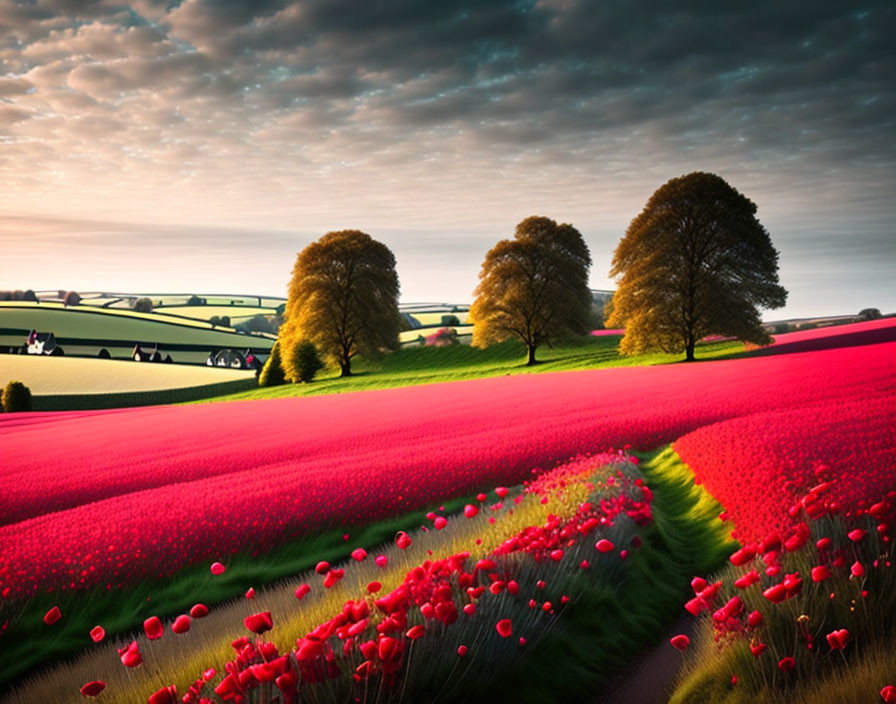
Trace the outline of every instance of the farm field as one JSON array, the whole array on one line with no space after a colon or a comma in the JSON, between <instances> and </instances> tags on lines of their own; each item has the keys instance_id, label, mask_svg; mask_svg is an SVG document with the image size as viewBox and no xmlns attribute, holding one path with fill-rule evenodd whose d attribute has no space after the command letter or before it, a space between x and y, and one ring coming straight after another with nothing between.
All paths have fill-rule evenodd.
<instances>
[{"instance_id":1,"label":"farm field","mask_svg":"<svg viewBox=\"0 0 896 704\"><path fill-rule=\"evenodd\" d=\"M238 564L323 531L354 533L369 525L504 486L517 486L557 465L576 466L580 455L630 445L643 452L675 443L644 469L657 492L658 520L696 521L699 510L669 506L670 493L694 485L686 461L704 488L721 501L729 527L719 530L705 524L706 555L728 554L733 548L719 539L731 529L743 540L762 540L756 526L779 526L783 543L795 517L787 510L794 502L812 512L822 490L811 482L841 481L831 485L824 515L835 514L833 501L848 519L895 489L896 345L891 321L864 324L789 340L812 348L790 353L786 336L779 337L780 353L690 364L528 374L316 398L132 409L118 413L26 414L0 418L5 463L16 472L4 472L0 492L11 498L0 517L0 587L11 604L27 604L9 635L19 638L38 623L54 602L67 610L86 600L95 605L148 583L160 584L215 561ZM262 604L273 604L277 657L314 623L286 617L294 625L279 630L279 614L293 611L295 582L273 602L240 601L220 613L225 625L215 627L235 635L195 641L173 635L177 647L142 644L144 657L152 664L142 685L117 670L110 676L110 701L128 701L137 685L145 695L175 680L184 693L196 673L227 661L227 643L241 631L225 627L263 611ZM673 606L627 625L640 635L627 644L626 655L654 639L675 615ZM686 600L681 574L665 592L654 579L638 594L647 601ZM598 584L567 583L586 603L613 583L614 568L601 569ZM720 679L701 667L707 648L695 645L689 691ZM650 559L654 569L672 570L669 560L675 549L687 554L693 545L667 543ZM505 683L521 677L519 649L501 666ZM679 555L679 569L707 576L720 565L710 558L700 568ZM535 622L519 615L534 652L541 638ZM595 556L571 552L568 572L581 561L603 565ZM371 576L341 581L346 599ZM502 612L483 606L483 623L501 621ZM550 631L568 635L573 622L551 621ZM323 624L327 610L315 607L305 617ZM95 654L119 669L114 649ZM462 640L485 637L466 626L458 631ZM234 584L231 597L263 582ZM775 572L762 577L763 590L775 586ZM746 670L742 676L752 688L763 685ZM441 511L450 526L465 520ZM515 601L502 590L501 602L511 608ZM406 571L413 565L385 552ZM631 569L644 569L636 550ZM615 343L612 338L594 338L594 345ZM573 509L586 495L570 494ZM224 685L219 674L205 690ZM425 634L435 627L428 619L421 623ZM800 503L801 491L817 498ZM864 630L866 638L890 637Z\"/></svg>"},{"instance_id":2,"label":"farm field","mask_svg":"<svg viewBox=\"0 0 896 704\"><path fill-rule=\"evenodd\" d=\"M84 358L28 355L1 355L0 360L0 378L26 380L33 395L38 396L132 392L182 388L255 378L252 370L238 370L192 365L158 364L142 364L127 360L107 360Z\"/></svg>"},{"instance_id":3,"label":"farm field","mask_svg":"<svg viewBox=\"0 0 896 704\"><path fill-rule=\"evenodd\" d=\"M166 305L154 309L154 313L207 321L214 316L229 316L232 323L247 319L256 315L273 315L277 312L275 308L264 308L256 306L203 305L195 306Z\"/></svg>"},{"instance_id":4,"label":"farm field","mask_svg":"<svg viewBox=\"0 0 896 704\"><path fill-rule=\"evenodd\" d=\"M176 362L204 364L210 349L230 347L240 349L250 348L265 354L273 344L274 336L254 335L250 336L213 328L209 323L187 319L176 319L160 314L85 307L81 306L66 308L59 304L45 303L37 304L0 302L0 346L20 346L31 329L54 332L58 343L70 354L96 356L100 349L106 348L114 358L129 358L135 343L151 347L156 344Z\"/></svg>"}]
</instances>

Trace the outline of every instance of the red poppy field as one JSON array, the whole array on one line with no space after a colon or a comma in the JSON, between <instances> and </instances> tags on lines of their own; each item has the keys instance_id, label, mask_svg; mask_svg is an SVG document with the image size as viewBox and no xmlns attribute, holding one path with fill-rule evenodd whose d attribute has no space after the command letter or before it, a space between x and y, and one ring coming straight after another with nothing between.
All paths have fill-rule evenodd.
<instances>
[{"instance_id":1,"label":"red poppy field","mask_svg":"<svg viewBox=\"0 0 896 704\"><path fill-rule=\"evenodd\" d=\"M448 551L410 565L405 559L384 604L379 588L343 601L335 612L277 647L260 635L281 623L277 611L254 610L255 637L234 643L236 659L189 663L216 670L187 697L182 683L176 700L163 682L148 701L332 701L332 684L350 670L342 694L394 689L426 642L434 643L428 659L438 659L438 642L453 624L479 611L478 598L511 599L527 615L535 595L525 581L554 562L568 566L567 575L591 570L621 549L612 535L576 548L581 538L611 527L620 512L633 528L651 523L651 490L628 472L618 486L541 472L555 466L579 467L571 458L626 446L645 452L671 443L701 485L722 504L728 524L743 545L761 544L776 529L782 543L799 536L784 553L798 553L817 524L837 516L853 523L896 502L896 323L879 321L782 337L761 356L724 361L521 376L333 396L92 412L0 416L4 471L0 477L0 588L5 605L24 604L36 594L126 592L131 583L173 575L189 565L224 563L235 553L260 553L321 530L364 525L460 497L527 482L525 496L532 500L553 476L567 509L523 525L494 545L486 538L488 521L515 509L476 502L461 516L432 514L430 532L447 542L456 523L480 521L479 533L431 549ZM497 645L493 657L511 667L539 638L537 627L521 633L514 624L534 622L482 608L494 617L489 636L461 634ZM332 583L362 585L353 568L373 570L373 545L356 566L324 569ZM742 623L738 633L750 632L738 603L696 593L704 608L735 604L723 615ZM869 551L890 552L887 521L881 520ZM73 688L91 685L84 696L110 697L90 680ZM763 589L773 588L777 573L761 576ZM589 463L589 475L616 460ZM477 560L495 560L497 567L476 569ZM887 590L889 576L873 577ZM856 638L862 626L845 627Z\"/></svg>"}]
</instances>

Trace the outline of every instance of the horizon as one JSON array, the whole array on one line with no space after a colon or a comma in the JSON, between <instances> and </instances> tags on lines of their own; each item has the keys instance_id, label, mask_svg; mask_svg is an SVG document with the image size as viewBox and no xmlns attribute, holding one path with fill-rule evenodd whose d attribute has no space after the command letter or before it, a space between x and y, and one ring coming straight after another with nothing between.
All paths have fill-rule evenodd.
<instances>
[{"instance_id":1,"label":"horizon","mask_svg":"<svg viewBox=\"0 0 896 704\"><path fill-rule=\"evenodd\" d=\"M297 252L330 230L361 229L393 249L404 302L437 301L469 304L485 253L528 215L542 215L577 227L592 252L591 289L614 290L608 274L613 252L629 224L663 182L693 171L712 171L758 205L757 215L780 254L779 277L789 296L785 308L761 311L764 320L857 314L864 307L896 312L896 286L894 93L889 76L896 74L896 52L889 46L896 10L883 0L852 8L805 2L740 3L710 10L681 10L657 1L610 3L596 11L583 0L410 3L344 7L323 0L246 2L110 0L73 9L61 0L5 1L0 16L0 176L0 289L251 291L284 297Z\"/></svg>"}]
</instances>

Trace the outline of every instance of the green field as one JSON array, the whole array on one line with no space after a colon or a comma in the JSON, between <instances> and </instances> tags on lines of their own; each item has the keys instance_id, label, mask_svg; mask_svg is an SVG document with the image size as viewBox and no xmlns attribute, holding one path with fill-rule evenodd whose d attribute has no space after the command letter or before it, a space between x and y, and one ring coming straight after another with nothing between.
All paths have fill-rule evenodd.
<instances>
[{"instance_id":1,"label":"green field","mask_svg":"<svg viewBox=\"0 0 896 704\"><path fill-rule=\"evenodd\" d=\"M54 333L58 343L68 355L95 356L104 347L114 358L130 358L133 347L136 343L151 347L157 343L164 356L169 353L175 362L183 363L204 364L210 350L224 348L244 349L248 347L261 353L267 353L273 344L275 337L264 335L244 335L225 329L213 328L210 323L152 313L145 314L127 310L108 309L84 306L68 307L55 303L0 302L0 347L22 346L30 329Z\"/></svg>"},{"instance_id":2,"label":"green field","mask_svg":"<svg viewBox=\"0 0 896 704\"><path fill-rule=\"evenodd\" d=\"M137 363L129 360L125 360L27 355L1 355L0 360L0 385L11 379L22 380L35 396L83 394L125 393L174 389L254 379L254 372L250 370L239 370L192 365L160 364Z\"/></svg>"},{"instance_id":3,"label":"green field","mask_svg":"<svg viewBox=\"0 0 896 704\"><path fill-rule=\"evenodd\" d=\"M262 388L218 398L213 400L256 399L324 394L387 388L509 375L627 366L665 364L683 361L683 355L658 353L631 357L621 356L618 351L619 336L588 337L538 349L537 357L540 363L532 367L525 366L526 350L518 341L508 341L482 350L466 345L457 345L442 347L410 347L388 354L376 361L359 358L352 363L353 377L338 378L338 369L325 369L312 384L289 384L282 386ZM744 345L739 342L726 341L698 345L697 360L728 357L744 353Z\"/></svg>"},{"instance_id":4,"label":"green field","mask_svg":"<svg viewBox=\"0 0 896 704\"><path fill-rule=\"evenodd\" d=\"M257 315L272 315L276 314L275 308L266 308L255 306L203 305L195 306L167 305L153 310L160 315L171 315L206 321L215 316L229 316L231 322L235 322L253 317Z\"/></svg>"}]
</instances>

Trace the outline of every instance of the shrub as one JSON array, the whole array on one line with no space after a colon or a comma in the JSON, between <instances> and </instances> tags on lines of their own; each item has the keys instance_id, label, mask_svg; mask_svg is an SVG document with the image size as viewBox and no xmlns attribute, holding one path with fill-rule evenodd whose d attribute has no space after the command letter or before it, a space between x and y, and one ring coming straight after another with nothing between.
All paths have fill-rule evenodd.
<instances>
[{"instance_id":1,"label":"shrub","mask_svg":"<svg viewBox=\"0 0 896 704\"><path fill-rule=\"evenodd\" d=\"M446 315L441 315L441 326L457 326L461 324L458 316L451 314Z\"/></svg>"},{"instance_id":2,"label":"shrub","mask_svg":"<svg viewBox=\"0 0 896 704\"><path fill-rule=\"evenodd\" d=\"M21 382L17 381L10 381L3 390L0 402L4 413L21 412L30 411L32 408L32 395L30 389Z\"/></svg>"},{"instance_id":3,"label":"shrub","mask_svg":"<svg viewBox=\"0 0 896 704\"><path fill-rule=\"evenodd\" d=\"M859 320L863 321L867 321L874 320L882 318L882 315L879 309L875 308L867 308L860 311L857 316Z\"/></svg>"},{"instance_id":4,"label":"shrub","mask_svg":"<svg viewBox=\"0 0 896 704\"><path fill-rule=\"evenodd\" d=\"M282 365L280 352L279 341L276 341L272 347L270 356L264 365L258 380L258 385L263 387L281 385L286 383L286 377Z\"/></svg>"},{"instance_id":5,"label":"shrub","mask_svg":"<svg viewBox=\"0 0 896 704\"><path fill-rule=\"evenodd\" d=\"M133 309L135 312L148 313L152 312L153 308L153 304L150 298L146 297L142 297L137 299L134 303Z\"/></svg>"},{"instance_id":6,"label":"shrub","mask_svg":"<svg viewBox=\"0 0 896 704\"><path fill-rule=\"evenodd\" d=\"M22 300L30 302L39 302L39 301L34 291L28 288L23 294L23 298Z\"/></svg>"},{"instance_id":7,"label":"shrub","mask_svg":"<svg viewBox=\"0 0 896 704\"><path fill-rule=\"evenodd\" d=\"M291 356L292 366L285 369L287 378L294 383L311 383L319 370L323 369L324 365L320 358L316 347L312 342L305 340L301 340L295 343L295 348Z\"/></svg>"},{"instance_id":8,"label":"shrub","mask_svg":"<svg viewBox=\"0 0 896 704\"><path fill-rule=\"evenodd\" d=\"M191 306L206 305L206 300L196 295L192 295L187 299L186 305Z\"/></svg>"}]
</instances>

